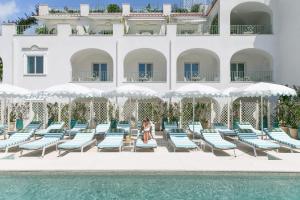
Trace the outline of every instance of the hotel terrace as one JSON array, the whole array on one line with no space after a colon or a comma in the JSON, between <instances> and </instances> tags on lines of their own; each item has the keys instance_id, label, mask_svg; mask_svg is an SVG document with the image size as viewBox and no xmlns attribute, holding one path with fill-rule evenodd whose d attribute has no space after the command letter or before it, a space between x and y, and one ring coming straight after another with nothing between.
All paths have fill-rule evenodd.
<instances>
[{"instance_id":1,"label":"hotel terrace","mask_svg":"<svg viewBox=\"0 0 300 200\"><path fill-rule=\"evenodd\" d=\"M123 4L119 12L109 12L105 10L93 8L86 4L81 4L79 9L61 9L51 8L45 4L39 4L36 24L28 26L9 24L2 24L0 39L0 54L3 64L3 83L26 88L33 91L43 90L52 86L70 83L80 86L101 90L105 92L121 87L132 86L143 87L161 94L193 84L208 86L221 90L232 87L241 88L260 82L299 85L299 46L299 29L293 23L293 12L289 12L290 8L300 4L299 2L278 0L214 0L210 5L202 5L199 12L179 12L169 4L163 4L162 8L149 12L138 10L128 4ZM22 114L25 125L34 120L41 121L45 128L52 117L55 121L64 121L68 129L71 125L71 119L87 121L92 129L98 124L116 118L120 120L131 121L133 117L136 124L147 116L159 126L155 130L162 130L162 116L159 105L165 102L160 98L150 101L138 101L138 98L119 98L112 97L94 98L93 100L74 99L57 104L47 99L28 99L20 104L26 108ZM258 130L263 121L267 121L267 126L271 127L276 117L275 108L277 102L272 99L244 98L225 99L205 97L195 99L184 98L172 108L179 106L180 114L176 116L180 127L187 128L189 123L195 121L194 114L198 113L197 121L202 121L205 128L211 128L213 123L221 122L231 127L234 121L249 122ZM4 109L5 105L2 100L1 107L1 122L11 124L11 111L16 112L17 106ZM76 110L77 102L84 103L85 109L75 112L69 105L73 104ZM268 112L261 109L263 105L268 108ZM179 102L176 98L171 101ZM194 110L194 103L198 104Z\"/></svg>"}]
</instances>

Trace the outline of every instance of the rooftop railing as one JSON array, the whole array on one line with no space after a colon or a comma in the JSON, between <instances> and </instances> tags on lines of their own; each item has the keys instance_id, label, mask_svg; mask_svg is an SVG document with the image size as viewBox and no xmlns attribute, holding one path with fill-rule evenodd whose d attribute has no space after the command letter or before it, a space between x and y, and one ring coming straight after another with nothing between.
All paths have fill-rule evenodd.
<instances>
[{"instance_id":1,"label":"rooftop railing","mask_svg":"<svg viewBox=\"0 0 300 200\"><path fill-rule=\"evenodd\" d=\"M231 72L231 81L234 82L272 82L273 80L273 72L271 71L251 71L247 72Z\"/></svg>"},{"instance_id":2,"label":"rooftop railing","mask_svg":"<svg viewBox=\"0 0 300 200\"><path fill-rule=\"evenodd\" d=\"M16 31L17 35L56 35L57 33L57 29L55 28L47 28L49 27L42 25L44 26L30 25L17 25L16 28L17 29Z\"/></svg>"},{"instance_id":3,"label":"rooftop railing","mask_svg":"<svg viewBox=\"0 0 300 200\"><path fill-rule=\"evenodd\" d=\"M49 14L80 14L80 9L77 8L73 9L75 8L70 8L64 7L66 8L52 8L49 10Z\"/></svg>"},{"instance_id":4,"label":"rooftop railing","mask_svg":"<svg viewBox=\"0 0 300 200\"><path fill-rule=\"evenodd\" d=\"M272 34L272 26L270 25L231 25L231 34L234 35L246 35L263 34Z\"/></svg>"}]
</instances>

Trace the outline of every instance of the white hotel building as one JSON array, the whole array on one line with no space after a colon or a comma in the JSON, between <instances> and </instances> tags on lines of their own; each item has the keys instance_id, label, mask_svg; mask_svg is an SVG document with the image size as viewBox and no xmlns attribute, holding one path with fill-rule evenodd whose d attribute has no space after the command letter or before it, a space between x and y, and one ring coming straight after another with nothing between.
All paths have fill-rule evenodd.
<instances>
[{"instance_id":1,"label":"white hotel building","mask_svg":"<svg viewBox=\"0 0 300 200\"><path fill-rule=\"evenodd\" d=\"M54 12L46 5L39 5L38 25L30 27L17 26L13 24L3 24L0 36L0 56L3 60L4 68L3 82L32 89L43 89L50 86L70 82L90 87L106 90L126 84L135 84L148 87L162 92L175 89L188 83L202 83L221 89L233 86L238 87L255 82L271 82L294 85L300 85L300 17L299 12L300 0L218 0L202 13L173 13L170 4L164 4L162 12L150 13L134 12L129 4L122 4L122 13L114 13L98 12L85 4L80 5L80 10L76 12ZM213 23L217 18L218 24Z\"/></svg>"}]
</instances>

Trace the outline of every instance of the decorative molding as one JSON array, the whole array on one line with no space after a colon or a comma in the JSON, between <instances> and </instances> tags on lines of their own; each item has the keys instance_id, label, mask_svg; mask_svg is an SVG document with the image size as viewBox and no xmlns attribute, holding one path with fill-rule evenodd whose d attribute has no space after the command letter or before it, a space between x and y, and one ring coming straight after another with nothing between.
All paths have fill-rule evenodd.
<instances>
[{"instance_id":1,"label":"decorative molding","mask_svg":"<svg viewBox=\"0 0 300 200\"><path fill-rule=\"evenodd\" d=\"M22 48L22 51L32 51L30 52L35 51L48 51L48 48L42 48L36 45L34 45L29 48Z\"/></svg>"}]
</instances>

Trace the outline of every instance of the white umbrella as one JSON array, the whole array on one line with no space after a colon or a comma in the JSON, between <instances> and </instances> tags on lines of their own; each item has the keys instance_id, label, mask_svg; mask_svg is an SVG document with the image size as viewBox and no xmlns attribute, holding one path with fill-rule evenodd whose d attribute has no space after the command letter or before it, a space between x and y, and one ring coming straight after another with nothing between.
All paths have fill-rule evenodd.
<instances>
[{"instance_id":1,"label":"white umbrella","mask_svg":"<svg viewBox=\"0 0 300 200\"><path fill-rule=\"evenodd\" d=\"M165 94L165 97L170 97L168 98L176 97L180 98L189 97L193 99L193 123L194 125L195 115L195 98L202 97L219 97L223 96L223 95L220 90L210 86L199 84L197 84L193 83L195 84L191 84L184 86L183 86L178 89L174 91L169 92Z\"/></svg>"},{"instance_id":2,"label":"white umbrella","mask_svg":"<svg viewBox=\"0 0 300 200\"><path fill-rule=\"evenodd\" d=\"M69 100L69 124L71 121L71 107L72 99L75 98L86 98L93 97L93 93L89 88L79 85L71 83L65 83L67 84L63 84L52 86L41 91L37 93L37 95L43 97L48 98L46 97L51 97L68 98ZM59 108L60 110L60 105Z\"/></svg>"},{"instance_id":3,"label":"white umbrella","mask_svg":"<svg viewBox=\"0 0 300 200\"><path fill-rule=\"evenodd\" d=\"M156 98L160 96L153 90L149 88L145 87L138 86L134 85L124 85L107 92L103 92L105 93L102 95L109 97L124 97L129 98L130 103L131 102L131 98L140 99L147 99ZM137 107L137 115L138 115L138 105ZM136 115L136 117L138 121L138 116L137 117Z\"/></svg>"},{"instance_id":4,"label":"white umbrella","mask_svg":"<svg viewBox=\"0 0 300 200\"><path fill-rule=\"evenodd\" d=\"M23 88L16 86L8 84L0 84L0 98L3 98L4 102L4 106L1 108L5 108L6 100L8 98L25 98L29 96L30 95L30 91L24 88ZM4 115L4 111L5 110L1 109L1 118L3 123L4 123L4 119L3 121ZM8 126L9 124L9 116L8 118ZM10 114L10 110L8 113Z\"/></svg>"},{"instance_id":5,"label":"white umbrella","mask_svg":"<svg viewBox=\"0 0 300 200\"><path fill-rule=\"evenodd\" d=\"M0 97L3 98L24 98L29 96L30 95L30 91L24 88L23 88L16 86L8 84L0 84Z\"/></svg>"},{"instance_id":6,"label":"white umbrella","mask_svg":"<svg viewBox=\"0 0 300 200\"><path fill-rule=\"evenodd\" d=\"M92 97L92 92L89 88L79 85L71 83L67 83L65 84L64 84L52 86L46 89L39 92L39 95L47 97L52 97L69 98L88 97Z\"/></svg>"},{"instance_id":7,"label":"white umbrella","mask_svg":"<svg viewBox=\"0 0 300 200\"><path fill-rule=\"evenodd\" d=\"M261 131L263 131L263 98L266 97L288 96L296 96L297 94L295 90L286 86L271 83L267 83L261 82L260 83L252 84L243 88L241 88L230 93L232 96L245 97L260 97L261 99Z\"/></svg>"},{"instance_id":8,"label":"white umbrella","mask_svg":"<svg viewBox=\"0 0 300 200\"><path fill-rule=\"evenodd\" d=\"M260 82L261 83L252 84L250 85L231 92L230 91L230 95L234 96L245 97L266 97L287 96L293 96L297 95L296 91L293 89L286 86L281 85L277 84Z\"/></svg>"},{"instance_id":9,"label":"white umbrella","mask_svg":"<svg viewBox=\"0 0 300 200\"><path fill-rule=\"evenodd\" d=\"M150 89L150 88L133 85L124 85L110 91L106 92L104 92L104 96L113 97L124 97L142 99L153 98L158 97L158 95L154 90Z\"/></svg>"}]
</instances>

